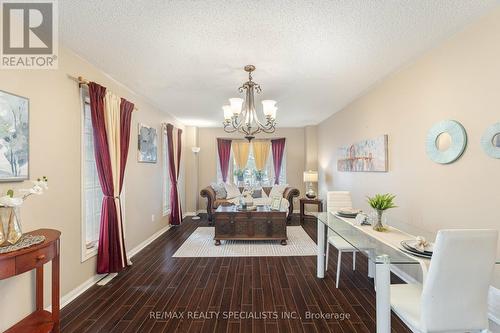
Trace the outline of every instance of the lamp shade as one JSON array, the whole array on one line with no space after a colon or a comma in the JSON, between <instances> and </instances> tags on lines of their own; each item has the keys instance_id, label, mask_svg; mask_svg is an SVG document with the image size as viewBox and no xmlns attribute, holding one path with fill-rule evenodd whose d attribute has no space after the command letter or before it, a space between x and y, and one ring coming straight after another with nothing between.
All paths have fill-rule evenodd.
<instances>
[{"instance_id":1,"label":"lamp shade","mask_svg":"<svg viewBox=\"0 0 500 333\"><path fill-rule=\"evenodd\" d=\"M318 173L317 171L313 171L309 170L310 171L305 171L303 174L303 181L306 182L318 182Z\"/></svg>"},{"instance_id":2,"label":"lamp shade","mask_svg":"<svg viewBox=\"0 0 500 333\"><path fill-rule=\"evenodd\" d=\"M262 102L263 108L263 112L265 116L272 116L273 110L275 115L275 111L276 107L275 108L276 101L272 100L263 100Z\"/></svg>"},{"instance_id":3,"label":"lamp shade","mask_svg":"<svg viewBox=\"0 0 500 333\"><path fill-rule=\"evenodd\" d=\"M233 114L231 107L232 106L227 105L225 105L222 107L224 114L224 119L226 120L230 120L232 118Z\"/></svg>"},{"instance_id":4,"label":"lamp shade","mask_svg":"<svg viewBox=\"0 0 500 333\"><path fill-rule=\"evenodd\" d=\"M241 98L230 98L229 100L231 108L233 114L238 114L241 112L243 103L245 101Z\"/></svg>"}]
</instances>

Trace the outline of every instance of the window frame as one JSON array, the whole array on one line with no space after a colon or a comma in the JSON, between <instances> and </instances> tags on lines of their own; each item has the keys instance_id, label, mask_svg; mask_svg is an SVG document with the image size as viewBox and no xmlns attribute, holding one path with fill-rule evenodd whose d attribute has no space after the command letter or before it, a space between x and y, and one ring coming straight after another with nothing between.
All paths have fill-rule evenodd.
<instances>
[{"instance_id":1,"label":"window frame","mask_svg":"<svg viewBox=\"0 0 500 333\"><path fill-rule=\"evenodd\" d=\"M280 178L279 184L287 184L287 174L286 170L287 162L287 147L285 144L285 148L283 153L281 169ZM231 149L230 157L229 161L228 180L229 183L239 184L234 175L234 171L236 167L233 154ZM268 179L271 180L275 178L274 170L273 165L273 159L272 150L270 150L266 166L266 170L268 173ZM220 168L220 161L217 149L216 152L216 179L217 183L222 183L222 176ZM274 183L271 181L266 184L261 185L264 187L269 187L274 186ZM253 147L250 147L249 154L253 154ZM249 166L247 161L247 166L244 167L246 168Z\"/></svg>"},{"instance_id":2,"label":"window frame","mask_svg":"<svg viewBox=\"0 0 500 333\"><path fill-rule=\"evenodd\" d=\"M80 138L81 148L80 152L81 164L81 262L84 262L93 257L97 255L98 250L98 246L94 246L93 248L89 249L87 247L87 237L86 239L87 231L86 206L85 184L86 164L86 160L85 123L85 110L86 104L90 104L90 100L88 94L88 90L82 86L80 89L80 103L81 121Z\"/></svg>"},{"instance_id":3,"label":"window frame","mask_svg":"<svg viewBox=\"0 0 500 333\"><path fill-rule=\"evenodd\" d=\"M169 216L171 212L170 201L170 195L172 186L171 185L169 165L168 146L168 138L165 129L162 129L162 162L163 166L162 171L162 179L163 177L162 186L162 213L163 217Z\"/></svg>"}]
</instances>

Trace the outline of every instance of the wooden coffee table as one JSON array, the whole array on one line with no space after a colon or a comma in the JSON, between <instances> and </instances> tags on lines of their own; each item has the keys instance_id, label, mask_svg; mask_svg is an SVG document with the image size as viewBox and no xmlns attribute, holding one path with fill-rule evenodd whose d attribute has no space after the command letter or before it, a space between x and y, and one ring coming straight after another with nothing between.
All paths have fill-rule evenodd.
<instances>
[{"instance_id":1,"label":"wooden coffee table","mask_svg":"<svg viewBox=\"0 0 500 333\"><path fill-rule=\"evenodd\" d=\"M214 239L217 246L221 244L221 240L280 240L282 245L287 245L286 221L287 211L275 211L270 209L269 206L258 206L256 210L252 211L239 211L236 206L219 206L214 213L215 234Z\"/></svg>"}]
</instances>

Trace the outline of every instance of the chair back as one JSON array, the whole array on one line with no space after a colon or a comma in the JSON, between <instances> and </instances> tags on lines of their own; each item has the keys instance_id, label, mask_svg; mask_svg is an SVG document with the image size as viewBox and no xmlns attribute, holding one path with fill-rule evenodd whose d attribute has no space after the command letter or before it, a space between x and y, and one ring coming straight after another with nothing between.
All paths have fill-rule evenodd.
<instances>
[{"instance_id":1,"label":"chair back","mask_svg":"<svg viewBox=\"0 0 500 333\"><path fill-rule=\"evenodd\" d=\"M352 201L351 197L350 192L346 191L331 191L327 192L327 212L335 212L343 208L352 208Z\"/></svg>"},{"instance_id":2,"label":"chair back","mask_svg":"<svg viewBox=\"0 0 500 333\"><path fill-rule=\"evenodd\" d=\"M487 303L488 291L492 278L497 248L498 230L471 230L440 230L437 236L428 273L423 286L421 305L421 323L424 332L457 331L461 332L481 330L488 328L488 307Z\"/></svg>"}]
</instances>

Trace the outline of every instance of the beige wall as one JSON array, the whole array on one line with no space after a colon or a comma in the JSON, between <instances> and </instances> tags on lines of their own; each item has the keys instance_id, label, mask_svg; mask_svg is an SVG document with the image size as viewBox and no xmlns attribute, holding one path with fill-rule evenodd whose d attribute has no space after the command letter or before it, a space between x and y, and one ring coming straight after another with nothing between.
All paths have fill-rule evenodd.
<instances>
[{"instance_id":1,"label":"beige wall","mask_svg":"<svg viewBox=\"0 0 500 333\"><path fill-rule=\"evenodd\" d=\"M344 109L320 124L318 130L320 178L320 191L324 198L327 190L347 190L352 191L354 206L368 210L365 195L389 192L397 195L396 202L399 207L390 212L391 216L429 230L437 230L443 228L487 228L500 229L500 160L488 157L480 147L480 139L486 128L500 120L500 25L500 9L496 11L474 24L422 57L414 63L388 78ZM352 173L338 172L336 166L338 147L382 134L389 134L389 173ZM426 133L433 124L444 119L453 119L462 123L468 134L468 146L463 156L453 164L447 165L436 164L426 156L425 145Z\"/></svg>"},{"instance_id":2,"label":"beige wall","mask_svg":"<svg viewBox=\"0 0 500 333\"><path fill-rule=\"evenodd\" d=\"M50 189L44 196L32 198L22 208L23 230L27 231L40 228L53 228L61 231L61 293L64 295L95 275L96 262L95 257L81 264L81 111L78 85L66 75L81 75L104 85L119 95L124 97L135 103L139 110L133 113L130 149L126 173L125 188L125 221L127 249L131 249L168 224L168 219L162 215L161 157L156 164L137 163L137 123L141 122L156 127L159 133L161 121L173 122L173 118L157 109L142 98L109 78L105 74L62 47L59 56L59 70L2 70L0 76L0 89L30 98L30 172L32 177L48 176ZM0 281L0 294L3 301L0 307L0 332L32 311L34 307L34 274L30 272L11 279ZM50 268L46 265L45 304L49 305L50 279ZM29 183L17 184L0 184L1 193L11 186L29 186ZM154 214L156 221L151 221Z\"/></svg>"},{"instance_id":3,"label":"beige wall","mask_svg":"<svg viewBox=\"0 0 500 333\"><path fill-rule=\"evenodd\" d=\"M305 132L304 128L279 128L271 135L257 135L257 138L273 138L286 137L286 163L287 183L299 189L302 195L304 192L304 184L302 178L302 174L305 167ZM217 147L216 140L218 137L225 138L241 138L242 136L238 134L226 134L222 128L199 128L198 139L201 150L199 154L199 187L198 194L201 189L216 181L217 155ZM199 197L199 209L206 209L206 199ZM298 201L294 203L294 209L299 209Z\"/></svg>"}]
</instances>

